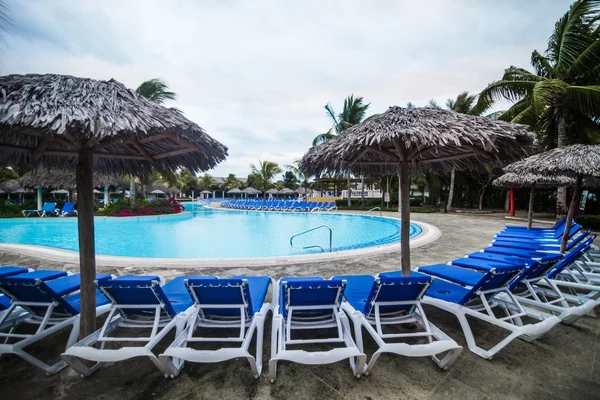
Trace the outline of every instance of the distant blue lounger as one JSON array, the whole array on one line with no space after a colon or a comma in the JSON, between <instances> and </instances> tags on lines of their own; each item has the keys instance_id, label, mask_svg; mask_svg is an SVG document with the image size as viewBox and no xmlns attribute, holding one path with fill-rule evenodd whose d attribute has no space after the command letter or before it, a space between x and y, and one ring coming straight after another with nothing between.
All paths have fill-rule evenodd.
<instances>
[{"instance_id":1,"label":"distant blue lounger","mask_svg":"<svg viewBox=\"0 0 600 400\"><path fill-rule=\"evenodd\" d=\"M529 341L535 340L560 322L558 318L547 313L530 311L523 308L516 298L508 291L508 284L524 269L525 265L506 264L489 262L487 268L483 271L442 264L420 267L416 270L435 277L432 285L425 294L423 303L435 306L453 314L458 318L470 350L481 357L489 359L495 354L515 339L519 337ZM509 335L487 351L477 345L467 316L473 317L509 331ZM523 322L522 317L528 317L541 321L534 324L527 324ZM493 311L495 307L504 313L505 317L497 317ZM509 300L501 299L496 295L501 292L507 293ZM388 273L380 276L390 276Z\"/></svg>"},{"instance_id":2,"label":"distant blue lounger","mask_svg":"<svg viewBox=\"0 0 600 400\"><path fill-rule=\"evenodd\" d=\"M378 345L378 350L374 353L364 371L366 375L370 373L380 355L384 353L393 353L404 356L413 357L431 356L434 361L439 367L446 369L453 363L463 350L454 340L428 321L421 304L421 298L432 282L432 277L412 271L409 277L398 276L390 277L374 277L369 275L349 276L336 276L331 279L345 280L347 284L344 296L346 301L342 304L342 308L353 321L356 341L359 349L363 352L362 327L366 329ZM391 325L399 326L416 323L421 329L412 332L400 333L384 333L384 327ZM411 339L423 338L427 343L419 344L409 344L405 342L386 342L386 340ZM442 358L436 356L443 354Z\"/></svg>"},{"instance_id":3,"label":"distant blue lounger","mask_svg":"<svg viewBox=\"0 0 600 400\"><path fill-rule=\"evenodd\" d=\"M184 285L185 276L175 278L162 287L160 276L141 276L127 275L108 281L97 281L98 288L110 301L110 312L102 328L70 347L62 354L62 358L76 371L85 376L94 372L102 362L116 362L136 357L148 357L162 373L169 374L152 350L173 328L177 336L182 331L193 312L192 299ZM149 336L118 337L109 335L118 328L150 329ZM122 346L128 342L146 343L144 346ZM106 349L105 344L111 344L120 347L116 349ZM92 366L86 365L81 359L97 362ZM94 347L97 343L101 344L99 348Z\"/></svg>"},{"instance_id":4,"label":"distant blue lounger","mask_svg":"<svg viewBox=\"0 0 600 400\"><path fill-rule=\"evenodd\" d=\"M39 325L36 333L19 333L15 330L15 326L0 328L0 338L6 341L0 345L0 354L14 354L50 374L58 372L67 365L63 360L51 365L47 364L25 351L24 348L52 334L65 328L71 327L71 332L66 345L67 350L77 340L79 333L80 289L80 274L66 276L66 271L54 271L38 270L33 272L0 278L0 290L12 299L12 304L8 310L9 314L6 318L10 318L10 313L15 312L20 313L19 308L26 310L29 314L28 318L22 320L17 328L22 324L28 324ZM100 293L96 293L96 315L100 315L108 311L108 300ZM97 274L97 279L104 281L112 279L110 275ZM9 344L8 340L16 340Z\"/></svg>"},{"instance_id":5,"label":"distant blue lounger","mask_svg":"<svg viewBox=\"0 0 600 400\"><path fill-rule=\"evenodd\" d=\"M34 213L38 213L38 216L43 217L54 214L55 213L56 203L54 202L46 202L48 203L44 203L42 209L38 210L22 210L22 212L23 216L27 217Z\"/></svg>"},{"instance_id":6,"label":"distant blue lounger","mask_svg":"<svg viewBox=\"0 0 600 400\"><path fill-rule=\"evenodd\" d=\"M61 217L67 216L69 214L73 214L77 215L78 211L74 208L76 203L72 202L65 202L61 210L55 210L56 215L60 216Z\"/></svg>"},{"instance_id":7,"label":"distant blue lounger","mask_svg":"<svg viewBox=\"0 0 600 400\"><path fill-rule=\"evenodd\" d=\"M190 277L185 280L185 286L194 300L194 310L186 327L159 358L171 377L177 376L183 367L185 361L203 363L215 363L237 358L246 358L256 379L260 377L262 366L263 342L265 317L271 309L271 304L265 301L272 278L265 276L236 276L229 278L205 277ZM188 345L199 342L206 343L239 343L240 347L222 347L216 350L196 350ZM206 336L201 333L206 329L220 329L237 331L237 335L220 337ZM256 330L256 352L254 357L249 351L249 347Z\"/></svg>"},{"instance_id":8,"label":"distant blue lounger","mask_svg":"<svg viewBox=\"0 0 600 400\"><path fill-rule=\"evenodd\" d=\"M304 278L281 278L273 290L273 315L271 345L271 358L269 362L269 376L272 383L276 380L277 362L283 360L306 364L327 364L340 361L344 359L349 359L352 372L357 378L361 376L366 359L365 355L357 346L352 338L350 325L346 314L340 308L346 284L344 280L334 279L328 280L318 277L308 277ZM293 333L304 329L314 329L323 330L325 335L330 329L335 329L335 335L313 339L302 339L292 337ZM336 347L327 351L306 351L302 349L289 349L288 346L298 346L314 343L340 344L344 347Z\"/></svg>"}]
</instances>

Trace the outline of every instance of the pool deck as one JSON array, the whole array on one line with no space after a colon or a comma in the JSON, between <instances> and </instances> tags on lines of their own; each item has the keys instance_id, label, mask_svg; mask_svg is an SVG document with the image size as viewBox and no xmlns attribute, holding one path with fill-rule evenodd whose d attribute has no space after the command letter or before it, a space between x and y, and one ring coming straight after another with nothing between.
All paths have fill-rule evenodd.
<instances>
[{"instance_id":1,"label":"pool deck","mask_svg":"<svg viewBox=\"0 0 600 400\"><path fill-rule=\"evenodd\" d=\"M287 399L486 399L600 399L600 318L594 315L583 317L572 326L559 325L536 342L514 341L491 360L484 360L467 350L462 331L455 316L427 307L428 318L465 348L458 360L448 371L442 371L428 358L406 358L387 354L380 358L371 376L354 379L346 361L320 367L280 362L277 382L270 384L266 376L270 339L270 316L266 323L264 347L265 366L261 379L253 380L245 359L216 364L187 364L179 377L172 380L164 378L149 360L137 359L103 367L90 377L83 379L67 368L60 373L48 376L13 355L0 359L0 386L3 398L70 399ZM134 274L161 275L168 279L185 274L237 275L306 276L325 276L352 274L372 274L399 269L399 253L393 252L341 260L324 260L314 263L292 264L262 267L198 267L173 264L163 267L148 267L137 265L122 267L98 265L98 271L117 275ZM414 214L413 218L436 226L443 234L437 241L412 250L412 266L442 263L485 247L495 233L508 223L513 225L524 224L518 221L507 222L503 217L450 214ZM77 264L43 260L11 253L0 253L0 265L17 265L78 271ZM503 332L488 325L474 324L476 337L485 344L503 337ZM34 346L36 355L56 356L56 340L50 339ZM371 357L376 347L370 336L365 342L367 356ZM172 338L170 334L158 350L164 349Z\"/></svg>"}]
</instances>

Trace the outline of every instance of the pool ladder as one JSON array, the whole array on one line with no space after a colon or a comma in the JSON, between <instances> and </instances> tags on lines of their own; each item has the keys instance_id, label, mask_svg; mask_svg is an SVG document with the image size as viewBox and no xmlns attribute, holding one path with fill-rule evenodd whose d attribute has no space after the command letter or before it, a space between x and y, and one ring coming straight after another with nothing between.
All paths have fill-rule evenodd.
<instances>
[{"instance_id":1,"label":"pool ladder","mask_svg":"<svg viewBox=\"0 0 600 400\"><path fill-rule=\"evenodd\" d=\"M361 215L365 215L375 210L379 210L379 217L382 217L382 209L379 207L375 207L371 209L361 214Z\"/></svg>"},{"instance_id":2,"label":"pool ladder","mask_svg":"<svg viewBox=\"0 0 600 400\"><path fill-rule=\"evenodd\" d=\"M321 228L325 228L329 230L329 252L332 252L332 229L327 225L319 225L319 226L312 228L294 235L290 238L290 247L295 248L293 244L293 239L297 237L316 230ZM322 246L316 245L312 245L308 246L302 247L302 249L317 248L321 249L322 252L325 252L325 250Z\"/></svg>"}]
</instances>

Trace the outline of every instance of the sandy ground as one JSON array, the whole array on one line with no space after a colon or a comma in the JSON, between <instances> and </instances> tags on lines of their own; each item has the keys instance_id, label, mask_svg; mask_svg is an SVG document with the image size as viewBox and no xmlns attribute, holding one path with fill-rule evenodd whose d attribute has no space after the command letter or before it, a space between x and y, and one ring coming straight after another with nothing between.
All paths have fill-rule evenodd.
<instances>
[{"instance_id":1,"label":"sandy ground","mask_svg":"<svg viewBox=\"0 0 600 400\"><path fill-rule=\"evenodd\" d=\"M513 342L491 360L485 360L468 351L458 321L451 315L427 306L428 318L465 348L457 362L448 371L442 371L428 358L411 358L389 355L381 356L371 376L354 379L346 361L324 366L310 366L283 362L279 364L277 381L271 385L266 377L267 364L260 379L254 380L244 359L215 364L187 364L177 379L165 379L149 360L136 359L112 365L108 363L90 377L82 379L68 368L57 374L48 376L17 357L5 356L0 361L0 398L13 399L229 399L331 399L482 399L486 398L523 399L600 399L600 320L594 315L587 316L576 322L574 326L558 325L544 337L533 343L518 340ZM168 268L112 267L98 266L98 271L117 275L132 274L162 275L167 279L184 274L218 275L225 277L230 275L313 276L327 277L345 274L372 274L399 269L399 253L391 253L348 260L268 267L238 268L198 268L176 265ZM506 225L506 220L497 216L482 216L447 214L418 214L415 219L435 225L442 231L442 236L437 242L412 250L412 266L445 262L485 247L496 232ZM77 265L57 263L3 252L0 256L0 264L63 269L77 272ZM34 354L51 359L57 356L67 334L59 334L30 348ZM501 339L505 333L488 325L475 323L475 333L484 348ZM270 315L266 321L264 359L269 360ZM365 351L370 358L376 348L374 342L368 337ZM159 345L158 352L166 347L173 338L171 334Z\"/></svg>"}]
</instances>

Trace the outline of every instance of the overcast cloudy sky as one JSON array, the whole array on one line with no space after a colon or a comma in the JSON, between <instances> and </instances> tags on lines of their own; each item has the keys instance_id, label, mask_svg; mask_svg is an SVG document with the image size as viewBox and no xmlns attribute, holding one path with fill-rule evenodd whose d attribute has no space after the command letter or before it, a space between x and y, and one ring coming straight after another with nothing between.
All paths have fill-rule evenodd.
<instances>
[{"instance_id":1,"label":"overcast cloudy sky","mask_svg":"<svg viewBox=\"0 0 600 400\"><path fill-rule=\"evenodd\" d=\"M94 1L74 0L7 0L11 20L1 58L1 73L58 73L102 79L113 78L134 89L144 80L156 77L164 79L178 96L176 106L211 135L229 147L229 159L210 172L216 177L231 173L246 177L251 162L268 159L285 165L302 156L316 135L331 128L322 106L329 102L339 111L346 96L353 93L371 103L370 113L382 112L392 105L404 105L409 101L421 106L434 97L440 104L464 90L478 92L491 81L500 78L504 68L513 65L528 67L532 49L544 50L555 21L568 9L571 0L454 0L402 1L304 0L300 1L240 0L189 1L111 0Z\"/></svg>"}]
</instances>

